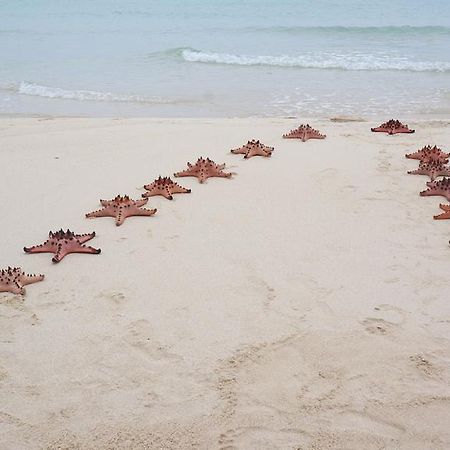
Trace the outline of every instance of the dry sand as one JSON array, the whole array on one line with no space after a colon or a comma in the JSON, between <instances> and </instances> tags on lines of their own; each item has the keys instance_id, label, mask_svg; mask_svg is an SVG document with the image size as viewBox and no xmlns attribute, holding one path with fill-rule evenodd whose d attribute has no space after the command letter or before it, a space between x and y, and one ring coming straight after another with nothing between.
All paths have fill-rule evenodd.
<instances>
[{"instance_id":1,"label":"dry sand","mask_svg":"<svg viewBox=\"0 0 450 450\"><path fill-rule=\"evenodd\" d=\"M405 175L418 164L402 156L429 143L449 149L450 121L409 121L416 134L389 136L369 132L379 122L315 120L312 125L328 135L327 140L303 142L281 139L281 134L299 124L295 119L178 120L136 119L51 119L0 118L1 204L2 208L0 268L12 264L47 275L44 282L28 286L25 298L0 293L0 446L1 450L56 449L359 449L450 449L450 221L432 221L442 197L419 198L427 177ZM143 186L159 175L170 175L201 155L210 157L237 174L231 179L212 179L202 186L193 177L178 180L193 191L170 202L161 197L151 199L148 206L159 208L154 218L130 218L119 228L108 218L86 220L83 214L99 208L98 199L126 193L139 199ZM55 266L49 254L25 255L21 247L43 242L48 232L62 227L81 232L98 232L90 244L103 250L101 255L71 255ZM276 148L273 157L245 160L228 152L252 137Z\"/></svg>"}]
</instances>

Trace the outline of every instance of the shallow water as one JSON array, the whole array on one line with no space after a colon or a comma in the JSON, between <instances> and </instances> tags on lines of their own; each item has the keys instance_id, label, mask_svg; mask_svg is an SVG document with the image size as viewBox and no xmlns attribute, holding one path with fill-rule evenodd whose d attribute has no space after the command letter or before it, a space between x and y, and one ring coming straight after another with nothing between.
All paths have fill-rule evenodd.
<instances>
[{"instance_id":1,"label":"shallow water","mask_svg":"<svg viewBox=\"0 0 450 450\"><path fill-rule=\"evenodd\" d=\"M211 0L159 1L134 0L125 2L100 0L93 1L7 0L0 3L0 113L77 115L172 116L263 116L353 114L363 115L440 114L450 113L450 1L381 1L370 3L361 0L325 1L236 1L220 2Z\"/></svg>"}]
</instances>

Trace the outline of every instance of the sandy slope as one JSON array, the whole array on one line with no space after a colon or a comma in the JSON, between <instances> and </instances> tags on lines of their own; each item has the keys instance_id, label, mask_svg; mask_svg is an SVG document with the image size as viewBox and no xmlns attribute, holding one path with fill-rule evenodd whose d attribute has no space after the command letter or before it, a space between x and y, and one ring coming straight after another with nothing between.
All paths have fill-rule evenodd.
<instances>
[{"instance_id":1,"label":"sandy slope","mask_svg":"<svg viewBox=\"0 0 450 450\"><path fill-rule=\"evenodd\" d=\"M419 198L426 177L404 175L416 163L403 158L404 153L432 143L449 149L450 122L410 122L417 133L392 137L368 131L376 123L317 120L312 124L328 135L325 141L282 141L281 134L298 124L296 120L257 120L35 119L1 118L0 127L1 203L2 207L0 267L18 264L28 271L46 273L46 281L28 287L25 299L0 293L0 446L1 450L56 449L399 449L450 449L450 270L450 221L432 221L441 198ZM213 158L237 174L231 180L213 179L202 185L186 177L179 182L194 191L171 202L159 197L148 203L159 210L153 218L129 218L122 227L115 227L112 219L85 219L83 214L98 208L98 200L124 193L139 198L144 183L179 170L202 154ZM42 242L49 230L63 227L99 235L90 244L103 249L101 255L71 255L58 265L52 265L50 255L24 255L21 247ZM227 152L252 137L275 147L274 157L246 160Z\"/></svg>"}]
</instances>

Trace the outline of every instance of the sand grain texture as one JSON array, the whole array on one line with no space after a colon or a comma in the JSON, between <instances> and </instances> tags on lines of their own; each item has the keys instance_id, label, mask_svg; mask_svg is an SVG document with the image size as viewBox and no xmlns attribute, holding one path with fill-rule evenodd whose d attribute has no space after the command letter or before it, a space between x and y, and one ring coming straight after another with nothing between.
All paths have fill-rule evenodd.
<instances>
[{"instance_id":1,"label":"sand grain texture","mask_svg":"<svg viewBox=\"0 0 450 450\"><path fill-rule=\"evenodd\" d=\"M409 121L416 134L392 136L370 133L371 122L309 121L328 136L326 140L303 143L280 138L299 122L288 119L184 120L130 119L31 119L0 118L0 162L2 170L1 266L19 265L29 272L46 273L45 281L28 287L25 299L0 293L0 446L2 450L271 449L448 449L450 445L450 308L448 298L450 254L450 221L433 222L440 198L419 198L426 180L404 174L416 165L403 155L430 143L446 148L450 140L449 122ZM147 207L159 209L151 218L128 218L120 228L109 218L86 220L83 214L98 208L98 200L124 193L138 199L145 183L183 169L201 155L208 156L237 174L231 179L211 179L201 186L193 177L179 181L193 192L173 199L151 198ZM91 244L102 249L101 255L70 255L56 266L49 255L24 255L21 247L42 242L48 232L63 227L82 233L97 231ZM275 148L272 158L243 159L228 152L253 137Z\"/></svg>"}]
</instances>

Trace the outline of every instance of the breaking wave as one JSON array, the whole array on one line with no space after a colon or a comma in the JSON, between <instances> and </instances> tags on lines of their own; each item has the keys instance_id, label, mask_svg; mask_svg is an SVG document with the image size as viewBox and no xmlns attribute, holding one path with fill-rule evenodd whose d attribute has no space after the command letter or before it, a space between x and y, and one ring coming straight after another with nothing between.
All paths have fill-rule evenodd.
<instances>
[{"instance_id":1,"label":"breaking wave","mask_svg":"<svg viewBox=\"0 0 450 450\"><path fill-rule=\"evenodd\" d=\"M383 54L374 54L352 53L343 54L333 53L321 53L317 54L307 53L298 56L284 55L273 56L267 55L244 55L202 51L190 48L169 49L165 54L178 57L187 62L241 66L268 66L313 69L333 69L355 71L399 71L422 72L450 72L450 62L428 61L413 61L406 58Z\"/></svg>"},{"instance_id":2,"label":"breaking wave","mask_svg":"<svg viewBox=\"0 0 450 450\"><path fill-rule=\"evenodd\" d=\"M69 90L56 87L50 87L23 81L17 84L12 84L5 86L1 86L0 90L13 92L18 94L55 99L63 99L81 101L114 102L129 103L158 104L162 104L179 103L179 101L154 97L149 97L134 95L126 95L107 92L102 92L87 90Z\"/></svg>"}]
</instances>

